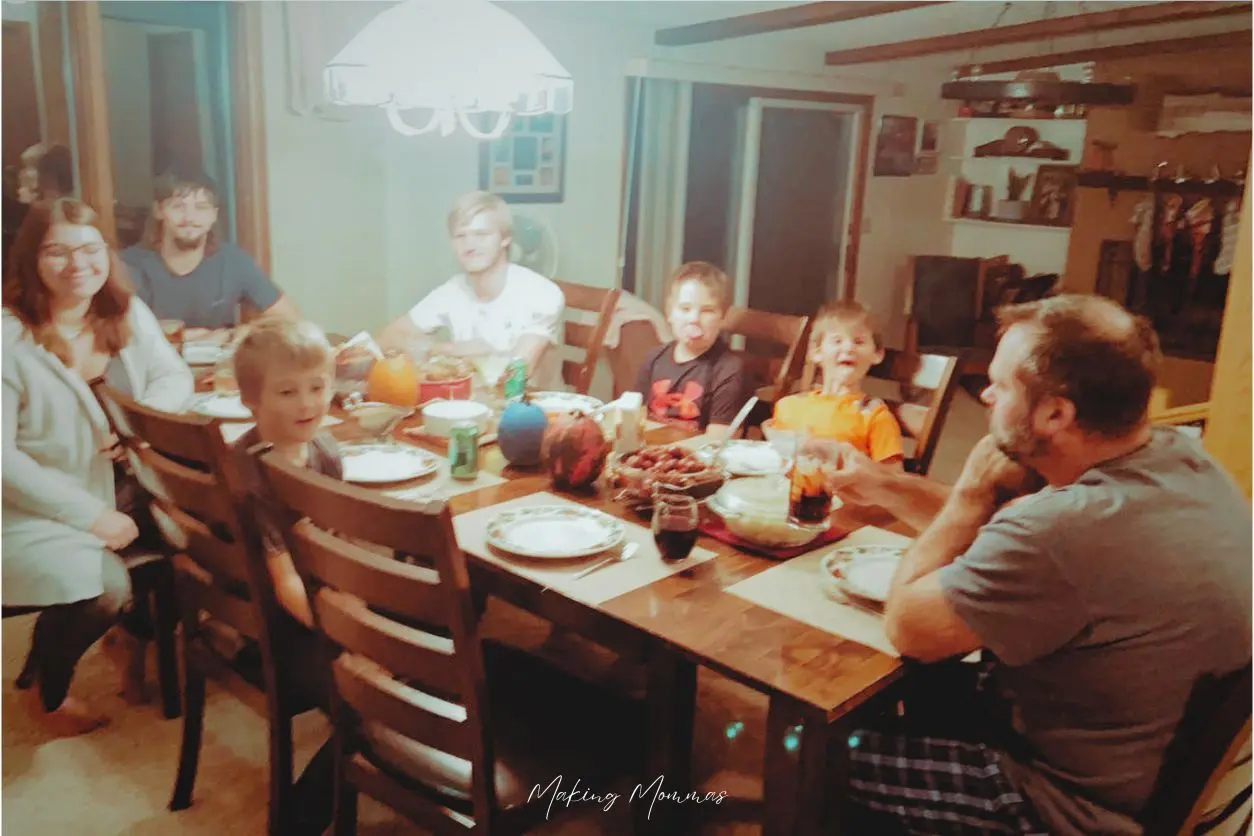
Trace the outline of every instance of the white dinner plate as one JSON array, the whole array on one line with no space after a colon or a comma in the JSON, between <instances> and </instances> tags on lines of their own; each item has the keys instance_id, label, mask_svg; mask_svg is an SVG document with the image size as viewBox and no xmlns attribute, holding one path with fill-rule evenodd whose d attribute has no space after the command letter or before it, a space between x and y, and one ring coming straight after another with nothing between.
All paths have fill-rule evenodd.
<instances>
[{"instance_id":1,"label":"white dinner plate","mask_svg":"<svg viewBox=\"0 0 1254 836\"><path fill-rule=\"evenodd\" d=\"M343 463L344 481L360 484L384 484L404 481L421 477L436 471L441 459L412 445L384 442L349 444L341 445L340 450Z\"/></svg>"},{"instance_id":2,"label":"white dinner plate","mask_svg":"<svg viewBox=\"0 0 1254 836\"><path fill-rule=\"evenodd\" d=\"M570 392L552 391L533 392L528 399L533 403L540 406L546 413L552 413L572 411L591 412L604 406L604 402L590 396Z\"/></svg>"},{"instance_id":3,"label":"white dinner plate","mask_svg":"<svg viewBox=\"0 0 1254 836\"><path fill-rule=\"evenodd\" d=\"M608 515L593 509L570 505L547 505L502 512L492 519L487 528L486 539L488 544L504 552L529 558L562 559L585 557L616 547L625 539L625 528L621 522Z\"/></svg>"},{"instance_id":4,"label":"white dinner plate","mask_svg":"<svg viewBox=\"0 0 1254 836\"><path fill-rule=\"evenodd\" d=\"M881 604L886 602L893 575L905 550L903 547L880 545L846 547L836 550L823 561L823 571L833 578L841 590L857 597Z\"/></svg>"},{"instance_id":5,"label":"white dinner plate","mask_svg":"<svg viewBox=\"0 0 1254 836\"><path fill-rule=\"evenodd\" d=\"M194 401L191 410L196 413L225 420L252 420L252 413L241 401L238 393L213 393L201 396Z\"/></svg>"},{"instance_id":6,"label":"white dinner plate","mask_svg":"<svg viewBox=\"0 0 1254 836\"><path fill-rule=\"evenodd\" d=\"M758 476L779 474L784 471L786 463L783 457L773 445L763 441L732 440L727 443L719 457L720 463L729 474L736 476ZM710 444L697 451L696 456L703 461L708 462L712 459L717 444Z\"/></svg>"},{"instance_id":7,"label":"white dinner plate","mask_svg":"<svg viewBox=\"0 0 1254 836\"><path fill-rule=\"evenodd\" d=\"M215 344L206 342L193 342L184 344L183 349L184 360L190 365L214 365L226 355L225 349Z\"/></svg>"}]
</instances>

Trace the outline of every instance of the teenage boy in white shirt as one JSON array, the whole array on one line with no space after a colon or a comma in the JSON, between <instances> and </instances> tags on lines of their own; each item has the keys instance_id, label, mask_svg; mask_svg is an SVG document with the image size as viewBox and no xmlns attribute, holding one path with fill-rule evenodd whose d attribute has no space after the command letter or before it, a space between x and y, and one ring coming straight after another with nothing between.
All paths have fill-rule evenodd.
<instances>
[{"instance_id":1,"label":"teenage boy in white shirt","mask_svg":"<svg viewBox=\"0 0 1254 836\"><path fill-rule=\"evenodd\" d=\"M541 275L508 259L512 228L508 207L500 197L478 190L458 198L448 216L448 227L457 259L464 272L447 280L383 330L377 341L383 349L396 349L414 354L428 353L471 358L503 354L522 358L526 362L529 380L536 388L557 388L560 361L552 346L560 344L560 328L565 299L558 285ZM446 327L449 341L439 341L434 336L439 329Z\"/></svg>"}]
</instances>

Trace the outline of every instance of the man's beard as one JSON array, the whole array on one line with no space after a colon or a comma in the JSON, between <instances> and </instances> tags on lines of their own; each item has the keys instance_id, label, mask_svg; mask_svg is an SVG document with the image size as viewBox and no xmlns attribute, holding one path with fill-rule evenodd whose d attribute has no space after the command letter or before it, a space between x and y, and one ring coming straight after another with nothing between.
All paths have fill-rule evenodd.
<instances>
[{"instance_id":1,"label":"man's beard","mask_svg":"<svg viewBox=\"0 0 1254 836\"><path fill-rule=\"evenodd\" d=\"M184 251L190 251L198 249L204 244L207 237L207 232L188 235L173 230L171 236L171 241L177 249Z\"/></svg>"},{"instance_id":2,"label":"man's beard","mask_svg":"<svg viewBox=\"0 0 1254 836\"><path fill-rule=\"evenodd\" d=\"M1029 416L1006 432L994 429L993 436L999 450L1010 459L1020 465L1029 466L1031 461L1044 455L1048 448L1048 441L1032 429Z\"/></svg>"}]
</instances>

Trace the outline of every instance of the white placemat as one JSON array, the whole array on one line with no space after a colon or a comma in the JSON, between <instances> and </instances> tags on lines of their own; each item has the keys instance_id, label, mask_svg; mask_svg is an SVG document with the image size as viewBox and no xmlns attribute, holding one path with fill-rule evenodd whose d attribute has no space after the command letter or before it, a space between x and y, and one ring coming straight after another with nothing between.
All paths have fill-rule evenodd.
<instances>
[{"instance_id":1,"label":"white placemat","mask_svg":"<svg viewBox=\"0 0 1254 836\"><path fill-rule=\"evenodd\" d=\"M448 498L480 489L494 486L505 482L504 478L481 469L474 480L461 480L451 478L449 465L446 459L442 459L438 471L427 479L417 484L385 489L383 492L390 497L420 502L440 497Z\"/></svg>"},{"instance_id":2,"label":"white placemat","mask_svg":"<svg viewBox=\"0 0 1254 836\"><path fill-rule=\"evenodd\" d=\"M697 546L686 560L671 563L663 561L648 528L623 520L627 541L638 544L639 550L631 560L608 566L577 580L573 576L606 557L601 555L579 560L545 562L510 558L492 550L486 545L485 533L490 520L503 511L546 505L579 505L571 500L546 492L540 492L455 516L454 523L460 546L466 552L508 568L517 574L535 581L551 591L587 604L598 604L714 558L715 553Z\"/></svg>"},{"instance_id":3,"label":"white placemat","mask_svg":"<svg viewBox=\"0 0 1254 836\"><path fill-rule=\"evenodd\" d=\"M227 444L232 444L255 426L254 422L224 422L220 424L223 437ZM329 415L324 417L321 426L325 429L342 423L341 419Z\"/></svg>"},{"instance_id":4,"label":"white placemat","mask_svg":"<svg viewBox=\"0 0 1254 836\"><path fill-rule=\"evenodd\" d=\"M857 530L842 540L827 547L794 558L729 587L726 591L758 605L835 635L855 641L895 657L900 656L885 636L881 617L854 606L838 602L826 593L820 579L821 561L835 549L848 546L880 544L899 546L910 545L911 539L879 528L867 526Z\"/></svg>"}]
</instances>

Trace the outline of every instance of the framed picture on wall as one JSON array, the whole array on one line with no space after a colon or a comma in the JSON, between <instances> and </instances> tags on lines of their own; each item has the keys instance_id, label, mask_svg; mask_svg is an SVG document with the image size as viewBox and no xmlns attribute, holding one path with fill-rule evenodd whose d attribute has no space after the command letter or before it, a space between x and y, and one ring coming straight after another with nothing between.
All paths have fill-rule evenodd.
<instances>
[{"instance_id":1,"label":"framed picture on wall","mask_svg":"<svg viewBox=\"0 0 1254 836\"><path fill-rule=\"evenodd\" d=\"M1030 203L1029 218L1032 222L1045 225L1068 226L1072 225L1077 184L1076 166L1041 164L1036 171Z\"/></svg>"},{"instance_id":2,"label":"framed picture on wall","mask_svg":"<svg viewBox=\"0 0 1254 836\"><path fill-rule=\"evenodd\" d=\"M552 113L532 116L516 116L508 129L499 139L482 141L480 152L480 189L492 192L510 203L558 203L563 201L566 151L566 116Z\"/></svg>"},{"instance_id":3,"label":"framed picture on wall","mask_svg":"<svg viewBox=\"0 0 1254 836\"><path fill-rule=\"evenodd\" d=\"M877 176L909 176L915 172L916 139L918 118L895 115L883 115L881 119L880 130L876 141L873 174Z\"/></svg>"}]
</instances>

